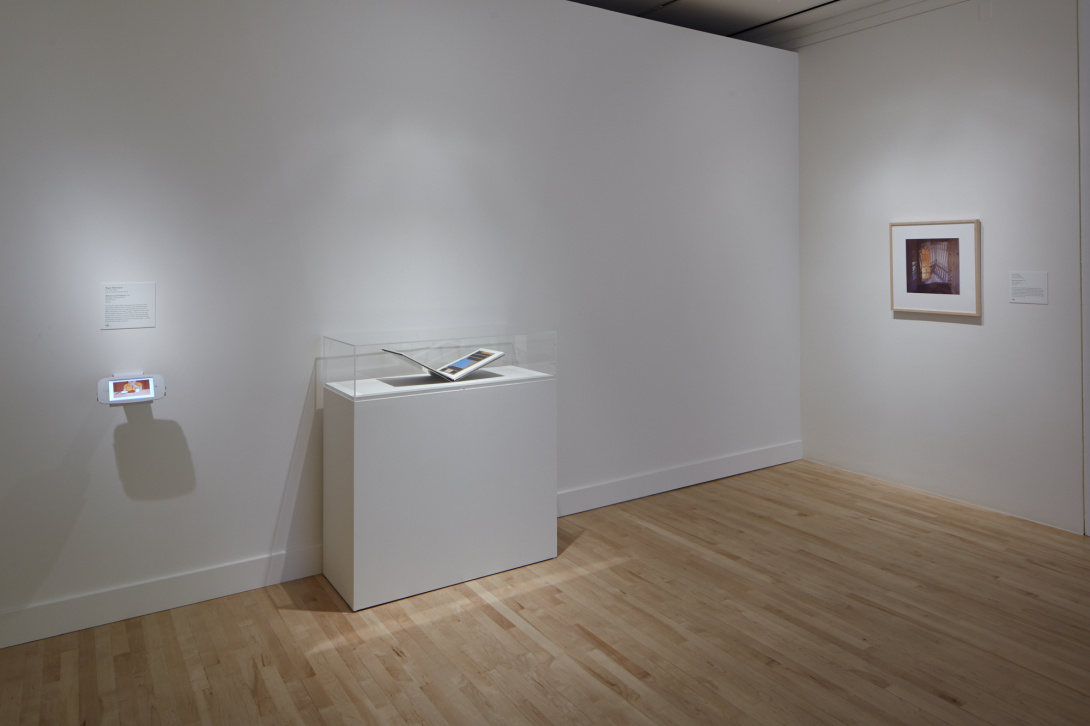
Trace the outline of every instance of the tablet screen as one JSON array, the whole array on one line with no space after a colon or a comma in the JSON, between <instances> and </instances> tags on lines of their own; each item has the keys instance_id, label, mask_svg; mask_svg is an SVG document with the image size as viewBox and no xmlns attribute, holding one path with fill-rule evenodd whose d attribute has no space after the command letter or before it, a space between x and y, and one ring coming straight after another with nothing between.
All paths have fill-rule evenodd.
<instances>
[{"instance_id":1,"label":"tablet screen","mask_svg":"<svg viewBox=\"0 0 1090 726\"><path fill-rule=\"evenodd\" d=\"M111 381L109 385L109 403L138 400L153 400L155 395L153 378L148 377Z\"/></svg>"}]
</instances>

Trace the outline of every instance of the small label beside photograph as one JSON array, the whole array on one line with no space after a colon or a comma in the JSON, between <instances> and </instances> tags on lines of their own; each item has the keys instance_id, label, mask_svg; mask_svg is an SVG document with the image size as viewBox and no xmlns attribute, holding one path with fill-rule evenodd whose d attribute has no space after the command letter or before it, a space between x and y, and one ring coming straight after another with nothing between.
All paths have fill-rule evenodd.
<instances>
[{"instance_id":1,"label":"small label beside photograph","mask_svg":"<svg viewBox=\"0 0 1090 726\"><path fill-rule=\"evenodd\" d=\"M1048 273L1039 271L1011 271L1010 276L1010 295L1009 302L1014 303L1037 304L1048 305Z\"/></svg>"}]
</instances>

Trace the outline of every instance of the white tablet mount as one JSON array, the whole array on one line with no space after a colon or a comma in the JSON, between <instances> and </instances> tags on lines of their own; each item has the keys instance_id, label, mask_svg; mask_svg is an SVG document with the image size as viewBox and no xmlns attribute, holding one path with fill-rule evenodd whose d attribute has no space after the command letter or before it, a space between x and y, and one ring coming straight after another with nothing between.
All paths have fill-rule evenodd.
<instances>
[{"instance_id":1,"label":"white tablet mount","mask_svg":"<svg viewBox=\"0 0 1090 726\"><path fill-rule=\"evenodd\" d=\"M101 379L98 383L98 401L103 404L118 405L156 400L165 396L166 390L164 380L161 375L137 373Z\"/></svg>"}]
</instances>

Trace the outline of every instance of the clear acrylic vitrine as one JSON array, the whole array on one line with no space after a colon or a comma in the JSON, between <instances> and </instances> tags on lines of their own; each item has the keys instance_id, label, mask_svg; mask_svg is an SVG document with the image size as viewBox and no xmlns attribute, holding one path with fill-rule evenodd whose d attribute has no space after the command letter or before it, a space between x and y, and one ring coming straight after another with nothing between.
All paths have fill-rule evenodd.
<instances>
[{"instance_id":1,"label":"clear acrylic vitrine","mask_svg":"<svg viewBox=\"0 0 1090 726\"><path fill-rule=\"evenodd\" d=\"M437 387L480 386L556 375L556 333L552 331L518 332L501 328L435 330L395 333L338 333L324 336L317 371L319 406L324 393L335 393L354 400L419 393ZM504 357L456 382L447 382L382 349L397 350L429 366L438 368L480 348L503 351Z\"/></svg>"}]
</instances>

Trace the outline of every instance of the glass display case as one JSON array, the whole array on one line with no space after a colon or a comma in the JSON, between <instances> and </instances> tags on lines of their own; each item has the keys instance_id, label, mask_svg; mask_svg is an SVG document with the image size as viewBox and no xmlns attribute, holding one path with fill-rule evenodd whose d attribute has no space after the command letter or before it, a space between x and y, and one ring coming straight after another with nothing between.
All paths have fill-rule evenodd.
<instances>
[{"instance_id":1,"label":"glass display case","mask_svg":"<svg viewBox=\"0 0 1090 726\"><path fill-rule=\"evenodd\" d=\"M517 332L498 328L479 328L403 333L347 333L325 335L317 372L319 403L324 392L333 392L354 399L402 395L422 392L421 387L451 387L484 386L556 375L556 335L554 331ZM479 369L456 381L447 381L383 349L394 350L437 370L481 348L501 351L504 355L488 366Z\"/></svg>"},{"instance_id":2,"label":"glass display case","mask_svg":"<svg viewBox=\"0 0 1090 726\"><path fill-rule=\"evenodd\" d=\"M557 508L556 334L473 331L406 335L327 335L317 377L323 394L323 572L353 611L555 557L557 552L556 519ZM483 349L503 352L503 357L452 382L442 378L439 373ZM433 374L382 349L396 350L439 372Z\"/></svg>"}]
</instances>

